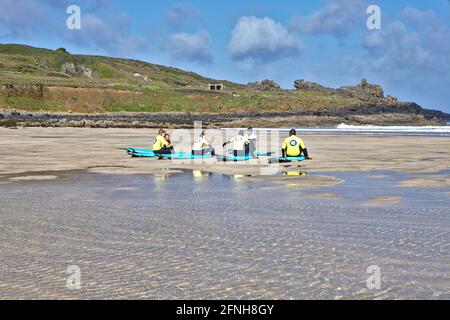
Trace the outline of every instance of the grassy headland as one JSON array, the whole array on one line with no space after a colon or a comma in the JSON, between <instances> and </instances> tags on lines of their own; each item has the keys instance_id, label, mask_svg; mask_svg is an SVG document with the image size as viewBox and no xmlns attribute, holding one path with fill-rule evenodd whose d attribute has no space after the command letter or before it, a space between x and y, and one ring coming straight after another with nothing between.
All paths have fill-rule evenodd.
<instances>
[{"instance_id":1,"label":"grassy headland","mask_svg":"<svg viewBox=\"0 0 450 320\"><path fill-rule=\"evenodd\" d=\"M345 122L345 116L366 115L369 107L369 115L386 114L407 115L405 122L437 123L447 116L438 112L429 112L412 103L402 103L391 97L385 98L381 88L370 84L338 89L325 88L315 84L304 82L299 90L282 90L276 87L248 86L224 80L210 79L192 72L188 72L175 68L134 60L96 56L74 55L63 49L52 50L12 44L0 44L0 109L31 112L59 113L106 114L126 112L141 113L167 113L226 114L260 114L285 112L302 117L319 117L310 123L322 124L321 117L336 117L331 122ZM209 83L220 83L224 85L225 91L213 92L207 89ZM16 112L13 121L28 124L18 118ZM0 122L8 119L8 113L0 117ZM402 120L395 116L394 123ZM382 107L388 107L387 111Z\"/></svg>"}]
</instances>

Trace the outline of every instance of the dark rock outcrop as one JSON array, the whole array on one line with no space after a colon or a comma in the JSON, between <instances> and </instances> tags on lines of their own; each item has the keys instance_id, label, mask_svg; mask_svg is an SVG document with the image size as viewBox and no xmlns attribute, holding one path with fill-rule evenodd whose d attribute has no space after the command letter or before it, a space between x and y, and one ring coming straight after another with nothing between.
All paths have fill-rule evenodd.
<instances>
[{"instance_id":1,"label":"dark rock outcrop","mask_svg":"<svg viewBox=\"0 0 450 320\"><path fill-rule=\"evenodd\" d=\"M360 84L353 86L346 86L336 89L329 88L321 85L321 84L301 79L294 81L294 88L297 90L322 91L331 92L342 96L348 98L354 98L358 99L362 101L375 102L384 99L384 92L381 86L374 84L370 84L366 79L362 79ZM397 101L395 97L388 96L388 100L391 102Z\"/></svg>"},{"instance_id":2,"label":"dark rock outcrop","mask_svg":"<svg viewBox=\"0 0 450 320\"><path fill-rule=\"evenodd\" d=\"M346 97L356 98L360 100L367 101L371 101L385 98L384 97L384 92L382 87L378 85L368 83L366 79L362 79L360 84L356 86L348 86L342 87L336 90L336 93Z\"/></svg>"},{"instance_id":3,"label":"dark rock outcrop","mask_svg":"<svg viewBox=\"0 0 450 320\"><path fill-rule=\"evenodd\" d=\"M267 79L259 82L252 82L247 84L246 89L252 91L277 91L282 90L279 84L272 80Z\"/></svg>"},{"instance_id":4,"label":"dark rock outcrop","mask_svg":"<svg viewBox=\"0 0 450 320\"><path fill-rule=\"evenodd\" d=\"M377 117L385 119L389 116L396 121L411 124L436 124L443 123L443 119L450 119L450 115L440 111L423 109L415 103L379 104L364 103L354 105L335 107L326 107L316 110L299 109L286 112L250 112L215 114L191 113L105 113L101 114L37 113L0 112L3 117L0 121L0 126L13 123L24 126L57 127L95 127L104 128L113 127L154 128L162 126L169 127L188 128L192 127L195 121L201 121L206 126L220 127L232 123L238 123L244 121L253 121L263 123L275 118L286 119L294 117L313 117L318 125L322 125L321 118L326 119L333 118L334 123L348 122L353 119L357 119L358 123L372 124Z\"/></svg>"},{"instance_id":5,"label":"dark rock outcrop","mask_svg":"<svg viewBox=\"0 0 450 320\"><path fill-rule=\"evenodd\" d=\"M392 102L398 102L398 98L390 95L389 94L386 98L387 101Z\"/></svg>"},{"instance_id":6,"label":"dark rock outcrop","mask_svg":"<svg viewBox=\"0 0 450 320\"><path fill-rule=\"evenodd\" d=\"M321 91L333 91L333 89L320 85L319 83L307 81L308 80L299 79L301 80L295 80L294 83L294 88L297 90L302 90Z\"/></svg>"},{"instance_id":7,"label":"dark rock outcrop","mask_svg":"<svg viewBox=\"0 0 450 320\"><path fill-rule=\"evenodd\" d=\"M92 70L83 65L76 64L71 62L69 62L62 65L61 70L62 73L72 77L79 76L85 76L92 79L93 77Z\"/></svg>"}]
</instances>

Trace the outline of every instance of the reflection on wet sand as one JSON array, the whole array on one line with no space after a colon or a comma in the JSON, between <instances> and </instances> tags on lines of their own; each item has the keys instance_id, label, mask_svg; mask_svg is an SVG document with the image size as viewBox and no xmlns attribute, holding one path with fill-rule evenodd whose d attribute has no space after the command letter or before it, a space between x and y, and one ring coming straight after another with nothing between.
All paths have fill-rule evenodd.
<instances>
[{"instance_id":1,"label":"reflection on wet sand","mask_svg":"<svg viewBox=\"0 0 450 320\"><path fill-rule=\"evenodd\" d=\"M288 170L290 171L286 171L282 172L282 175L285 176L304 176L308 173L304 171L294 170Z\"/></svg>"},{"instance_id":2,"label":"reflection on wet sand","mask_svg":"<svg viewBox=\"0 0 450 320\"><path fill-rule=\"evenodd\" d=\"M331 199L338 200L336 199L341 199L343 198L335 194L329 193L311 193L313 194L309 194L305 195L306 198L317 199Z\"/></svg>"},{"instance_id":3,"label":"reflection on wet sand","mask_svg":"<svg viewBox=\"0 0 450 320\"><path fill-rule=\"evenodd\" d=\"M150 177L146 175L107 175L77 172L69 179L11 182L0 186L0 245L1 249L0 298L57 298L216 299L346 299L350 298L429 299L449 299L449 258L447 252L450 230L448 198L441 196L444 190L397 188L394 177L388 175L383 189L377 183L371 188L366 175L345 175L340 177L347 182L323 189L290 188L288 184L300 184L314 175L287 177L282 180L258 179L254 177L235 178L230 176L189 172ZM82 274L82 289L73 291L66 288L66 268L72 265L80 266ZM370 290L366 287L367 269L372 264L381 268L383 282L381 290ZM404 201L393 205L361 206L370 199L384 197L401 197Z\"/></svg>"},{"instance_id":4,"label":"reflection on wet sand","mask_svg":"<svg viewBox=\"0 0 450 320\"><path fill-rule=\"evenodd\" d=\"M194 180L198 181L202 181L203 179L208 178L209 173L205 173L200 170L192 170L192 175L193 173Z\"/></svg>"},{"instance_id":5,"label":"reflection on wet sand","mask_svg":"<svg viewBox=\"0 0 450 320\"><path fill-rule=\"evenodd\" d=\"M294 170L291 170L287 171L282 171L277 175L273 175L274 177L281 176L291 177L300 176L304 176L308 173L306 171ZM253 178L258 177L257 175L245 174L218 174L223 176L226 178L231 178L235 180L235 181L239 181L246 178ZM192 173L194 180L199 182L204 180L204 179L209 177L212 173L205 172L200 170L192 170Z\"/></svg>"}]
</instances>

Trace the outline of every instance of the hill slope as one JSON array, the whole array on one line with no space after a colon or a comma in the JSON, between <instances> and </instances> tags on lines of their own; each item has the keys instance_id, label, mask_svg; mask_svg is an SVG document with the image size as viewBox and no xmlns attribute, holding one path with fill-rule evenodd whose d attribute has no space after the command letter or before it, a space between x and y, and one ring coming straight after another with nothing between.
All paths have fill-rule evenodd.
<instances>
[{"instance_id":1,"label":"hill slope","mask_svg":"<svg viewBox=\"0 0 450 320\"><path fill-rule=\"evenodd\" d=\"M0 70L2 79L13 79L24 82L36 80L52 82L70 85L102 87L109 84L121 85L132 89L145 86L165 88L170 87L203 87L208 83L220 82L231 88L239 88L243 86L227 81L220 81L206 78L192 72L188 72L178 69L135 60L105 57L101 56L75 55L69 53L63 48L55 50L44 49L21 45L11 44L0 44Z\"/></svg>"},{"instance_id":2,"label":"hill slope","mask_svg":"<svg viewBox=\"0 0 450 320\"><path fill-rule=\"evenodd\" d=\"M330 124L341 121L352 121L348 116L358 116L355 121L363 123L366 115L395 114L391 123L437 123L449 116L443 113L423 109L413 103L402 103L391 97L385 98L381 87L363 82L359 86L339 88L335 90L302 80L296 81L297 90L282 90L269 81L246 86L228 81L211 79L175 68L158 65L140 61L99 56L75 55L68 53L65 49L49 50L14 44L0 44L0 109L24 110L28 112L49 112L95 114L101 113L128 112L160 113L183 112L206 114L227 114L230 121L236 121L240 116L245 117L262 114L261 119L271 120L265 113L276 113L277 119L282 123L283 113L290 117L296 116L301 117L297 121L302 122L302 117L313 116L315 120L310 120L311 124ZM226 89L217 93L207 90L208 83L223 83ZM389 117L377 121L372 117L367 119L367 123L381 123ZM0 121L8 117L0 113ZM20 121L20 117L14 116L14 121ZM407 115L402 120L400 115ZM326 116L330 119L322 121Z\"/></svg>"}]
</instances>

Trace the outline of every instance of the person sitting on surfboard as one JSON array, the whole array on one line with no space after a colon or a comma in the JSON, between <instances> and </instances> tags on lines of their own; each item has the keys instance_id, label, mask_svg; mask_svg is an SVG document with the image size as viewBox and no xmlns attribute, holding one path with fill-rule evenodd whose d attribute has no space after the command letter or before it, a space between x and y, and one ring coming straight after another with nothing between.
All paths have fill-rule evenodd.
<instances>
[{"instance_id":1,"label":"person sitting on surfboard","mask_svg":"<svg viewBox=\"0 0 450 320\"><path fill-rule=\"evenodd\" d=\"M213 147L211 145L206 138L206 132L203 130L200 135L194 142L194 144L192 150L192 154L198 156L202 156L206 154L210 154L213 156L215 155L215 151Z\"/></svg>"},{"instance_id":2,"label":"person sitting on surfboard","mask_svg":"<svg viewBox=\"0 0 450 320\"><path fill-rule=\"evenodd\" d=\"M249 142L247 146L246 144L246 154L248 154L252 156L252 157L255 156L256 148L257 137L256 136L253 132L253 128L249 127L247 130L246 138Z\"/></svg>"},{"instance_id":3,"label":"person sitting on surfboard","mask_svg":"<svg viewBox=\"0 0 450 320\"><path fill-rule=\"evenodd\" d=\"M170 135L167 133L164 134L164 139L165 139L167 143L165 144L164 144L163 148L166 150L170 150L171 153L174 153L174 148L171 144L171 142Z\"/></svg>"},{"instance_id":4,"label":"person sitting on surfboard","mask_svg":"<svg viewBox=\"0 0 450 320\"><path fill-rule=\"evenodd\" d=\"M308 154L306 147L301 139L297 137L296 133L297 134L295 129L292 129L289 134L289 137L285 139L285 140L282 145L282 154L283 158L288 157L299 157L303 154L305 158L310 160L311 159Z\"/></svg>"},{"instance_id":5,"label":"person sitting on surfboard","mask_svg":"<svg viewBox=\"0 0 450 320\"><path fill-rule=\"evenodd\" d=\"M156 138L152 149L155 154L171 154L173 150L170 149L170 144L164 137L165 133L166 134L165 130L161 128L159 131L158 135Z\"/></svg>"},{"instance_id":6,"label":"person sitting on surfboard","mask_svg":"<svg viewBox=\"0 0 450 320\"><path fill-rule=\"evenodd\" d=\"M244 130L240 130L238 135L234 137L228 141L223 144L224 149L225 148L227 144L232 144L233 151L233 155L236 157L241 156L247 156L248 154L248 150L247 146L249 143L249 141L245 134Z\"/></svg>"}]
</instances>

